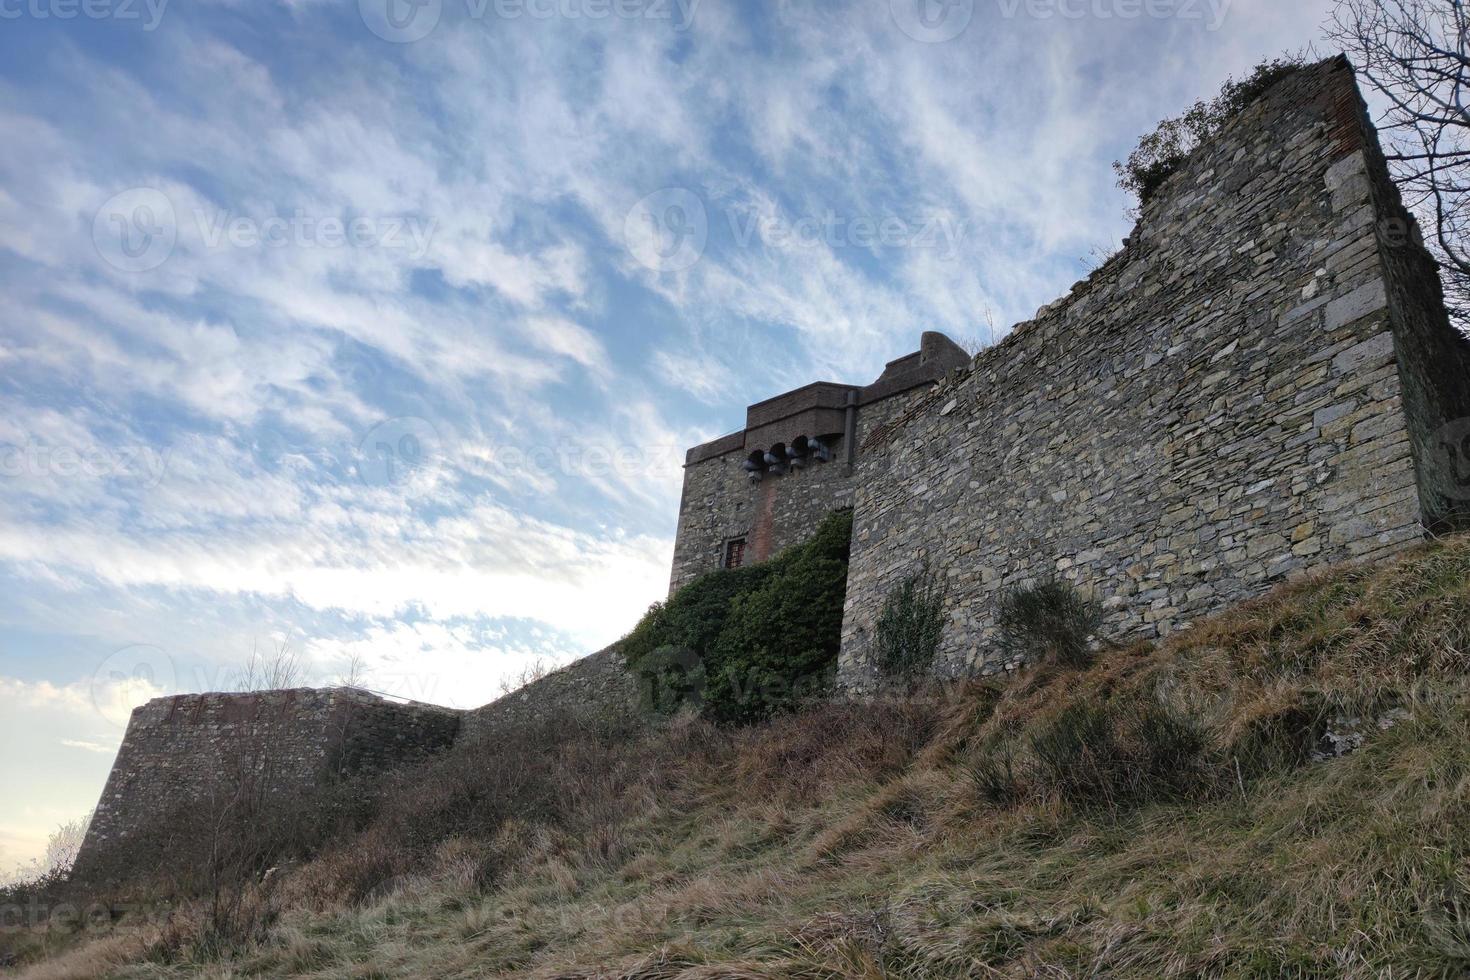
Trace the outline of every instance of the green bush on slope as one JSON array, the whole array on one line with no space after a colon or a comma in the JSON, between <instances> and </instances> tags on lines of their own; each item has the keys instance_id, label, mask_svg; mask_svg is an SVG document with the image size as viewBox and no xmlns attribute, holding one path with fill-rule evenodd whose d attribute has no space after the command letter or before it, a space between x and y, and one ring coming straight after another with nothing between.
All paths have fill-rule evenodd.
<instances>
[{"instance_id":1,"label":"green bush on slope","mask_svg":"<svg viewBox=\"0 0 1470 980\"><path fill-rule=\"evenodd\" d=\"M752 722L789 709L830 689L835 673L845 595L852 523L851 511L839 511L828 516L810 539L763 564L705 575L680 590L666 602L654 605L621 645L630 667L643 678L648 708L666 713L684 704L698 704L707 716L725 722Z\"/></svg>"}]
</instances>

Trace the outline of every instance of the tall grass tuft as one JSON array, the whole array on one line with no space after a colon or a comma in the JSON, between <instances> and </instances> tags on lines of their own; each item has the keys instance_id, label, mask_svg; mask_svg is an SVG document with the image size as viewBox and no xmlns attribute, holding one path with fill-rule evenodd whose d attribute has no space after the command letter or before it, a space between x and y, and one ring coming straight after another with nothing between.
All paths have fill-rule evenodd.
<instances>
[{"instance_id":1,"label":"tall grass tuft","mask_svg":"<svg viewBox=\"0 0 1470 980\"><path fill-rule=\"evenodd\" d=\"M1002 648L1011 656L1028 663L1054 663L1065 667L1081 669L1091 665L1093 658L1092 642L1102 623L1103 614L1100 604L1083 596L1074 586L1055 578L1050 578L1033 585L1014 588L1002 597L996 614Z\"/></svg>"}]
</instances>

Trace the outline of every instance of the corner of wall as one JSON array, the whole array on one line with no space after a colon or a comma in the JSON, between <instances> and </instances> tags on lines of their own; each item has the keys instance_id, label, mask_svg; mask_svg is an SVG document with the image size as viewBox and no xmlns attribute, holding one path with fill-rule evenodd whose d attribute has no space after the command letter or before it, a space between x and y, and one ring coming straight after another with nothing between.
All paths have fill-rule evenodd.
<instances>
[{"instance_id":1,"label":"corner of wall","mask_svg":"<svg viewBox=\"0 0 1470 980\"><path fill-rule=\"evenodd\" d=\"M1470 529L1470 340L1451 324L1436 261L1424 245L1420 228L1405 206L1392 177L1367 107L1354 86L1352 112L1361 133L1361 152L1344 158L1327 177L1334 199L1358 199L1371 204L1377 217L1374 230L1401 385L1401 392L1418 482L1420 506L1425 528L1433 534Z\"/></svg>"}]
</instances>

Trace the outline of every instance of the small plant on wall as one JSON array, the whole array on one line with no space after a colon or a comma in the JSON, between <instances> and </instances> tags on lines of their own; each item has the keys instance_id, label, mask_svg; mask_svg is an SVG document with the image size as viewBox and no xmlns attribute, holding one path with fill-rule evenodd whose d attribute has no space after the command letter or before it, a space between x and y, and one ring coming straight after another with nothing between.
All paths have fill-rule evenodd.
<instances>
[{"instance_id":1,"label":"small plant on wall","mask_svg":"<svg viewBox=\"0 0 1470 980\"><path fill-rule=\"evenodd\" d=\"M1083 668L1089 666L1093 659L1092 642L1102 624L1103 612L1100 604L1083 596L1073 585L1055 578L1048 578L1036 584L1010 590L1001 600L997 616L1002 646L1006 653L1030 663L1054 663L1064 667Z\"/></svg>"},{"instance_id":2,"label":"small plant on wall","mask_svg":"<svg viewBox=\"0 0 1470 980\"><path fill-rule=\"evenodd\" d=\"M903 580L887 599L879 617L875 630L877 663L880 671L887 678L912 682L928 675L932 668L943 631L944 593L938 579L927 566Z\"/></svg>"},{"instance_id":3,"label":"small plant on wall","mask_svg":"<svg viewBox=\"0 0 1470 980\"><path fill-rule=\"evenodd\" d=\"M1113 163L1121 187L1135 194L1141 206L1152 199L1169 177L1181 169L1196 148L1215 139L1228 123L1258 99L1276 83L1301 69L1306 63L1303 55L1288 55L1258 64L1250 74L1240 80L1228 79L1215 99L1197 102L1181 116L1163 120L1155 131L1142 138L1127 160Z\"/></svg>"}]
</instances>

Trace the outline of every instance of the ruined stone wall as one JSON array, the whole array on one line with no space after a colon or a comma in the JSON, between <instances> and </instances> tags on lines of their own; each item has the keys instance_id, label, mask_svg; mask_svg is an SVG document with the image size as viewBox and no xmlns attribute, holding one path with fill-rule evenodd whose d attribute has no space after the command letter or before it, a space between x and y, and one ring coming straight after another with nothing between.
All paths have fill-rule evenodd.
<instances>
[{"instance_id":1,"label":"ruined stone wall","mask_svg":"<svg viewBox=\"0 0 1470 980\"><path fill-rule=\"evenodd\" d=\"M1425 388L1424 430L1457 409L1436 404L1447 383L1421 373L1419 347L1452 347L1444 314L1425 293L1422 260L1385 255L1381 223L1395 217L1370 166L1375 145L1349 66L1339 58L1289 77L1235 119L1150 201L1127 248L1063 301L1051 305L860 448L840 681L849 690L871 686L871 633L887 595L906 577L928 566L948 588L940 671L956 673L1004 667L995 645L994 609L1004 589L1056 574L1105 602L1110 636L1158 636L1315 565L1387 554L1421 537L1421 508L1407 390Z\"/></svg>"},{"instance_id":2,"label":"ruined stone wall","mask_svg":"<svg viewBox=\"0 0 1470 980\"><path fill-rule=\"evenodd\" d=\"M131 836L185 807L202 806L245 772L266 772L271 792L306 790L335 775L384 769L411 761L450 745L459 730L460 712L428 705L396 703L351 689L296 689L249 694L201 694L157 698L135 709L78 859L78 868L103 855L114 859Z\"/></svg>"},{"instance_id":3,"label":"ruined stone wall","mask_svg":"<svg viewBox=\"0 0 1470 980\"><path fill-rule=\"evenodd\" d=\"M466 712L460 735L461 742L487 744L517 729L576 715L591 720L624 718L636 710L639 703L638 679L626 669L626 662L614 645L575 662L481 708Z\"/></svg>"},{"instance_id":4,"label":"ruined stone wall","mask_svg":"<svg viewBox=\"0 0 1470 980\"><path fill-rule=\"evenodd\" d=\"M1420 505L1426 527L1437 533L1470 527L1470 341L1447 325L1443 290L1433 258L1423 247L1420 231L1406 212L1377 140L1365 140L1363 163L1342 176L1344 186L1360 197L1365 186L1379 219L1376 224L1378 253L1383 270L1406 416L1418 477Z\"/></svg>"}]
</instances>

